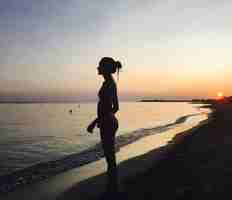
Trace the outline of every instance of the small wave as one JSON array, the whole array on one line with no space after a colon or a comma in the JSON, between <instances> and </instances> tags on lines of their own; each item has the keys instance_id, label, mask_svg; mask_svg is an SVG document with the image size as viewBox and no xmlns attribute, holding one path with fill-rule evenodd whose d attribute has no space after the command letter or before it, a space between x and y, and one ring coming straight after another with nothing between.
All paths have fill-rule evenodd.
<instances>
[{"instance_id":1,"label":"small wave","mask_svg":"<svg viewBox=\"0 0 232 200\"><path fill-rule=\"evenodd\" d=\"M13 173L1 176L0 179L0 193L12 191L13 190L20 185L23 185L36 182L47 178L70 169L78 167L98 160L104 156L104 154L100 143L97 144L90 148L82 152L70 155L65 157L58 160L51 161L37 164L27 168L13 172ZM138 140L143 137L159 133L166 131L170 129L176 125L183 123L190 117L203 114L198 112L198 114L194 114L183 116L179 118L174 122L161 126L149 128L144 128L136 130L132 132L117 136L116 139L116 152L120 151L120 148Z\"/></svg>"}]
</instances>

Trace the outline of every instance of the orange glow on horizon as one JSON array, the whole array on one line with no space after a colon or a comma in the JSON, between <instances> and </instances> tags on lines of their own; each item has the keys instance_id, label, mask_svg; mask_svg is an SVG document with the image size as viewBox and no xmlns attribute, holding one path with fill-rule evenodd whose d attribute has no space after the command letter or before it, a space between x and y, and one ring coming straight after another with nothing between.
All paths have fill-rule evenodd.
<instances>
[{"instance_id":1,"label":"orange glow on horizon","mask_svg":"<svg viewBox=\"0 0 232 200\"><path fill-rule=\"evenodd\" d=\"M220 100L224 98L224 96L222 92L218 92L217 95L217 99Z\"/></svg>"}]
</instances>

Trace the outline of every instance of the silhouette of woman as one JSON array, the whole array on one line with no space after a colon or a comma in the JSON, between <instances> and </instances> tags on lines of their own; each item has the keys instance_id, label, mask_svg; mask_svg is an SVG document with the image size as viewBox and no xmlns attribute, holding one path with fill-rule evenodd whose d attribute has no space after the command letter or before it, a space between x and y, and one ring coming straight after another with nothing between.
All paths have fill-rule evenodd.
<instances>
[{"instance_id":1,"label":"silhouette of woman","mask_svg":"<svg viewBox=\"0 0 232 200\"><path fill-rule=\"evenodd\" d=\"M117 173L116 163L115 148L115 135L118 128L118 120L114 115L119 109L118 99L117 92L117 87L112 74L119 70L122 66L119 61L114 61L114 59L110 57L105 57L100 60L98 68L98 74L104 76L104 81L102 86L99 91L98 95L99 99L97 109L97 118L92 122L91 122L87 128L87 131L91 133L96 125L100 130L101 141L105 156L107 164L107 178L108 176L107 191L110 192L117 192L118 188Z\"/></svg>"}]
</instances>

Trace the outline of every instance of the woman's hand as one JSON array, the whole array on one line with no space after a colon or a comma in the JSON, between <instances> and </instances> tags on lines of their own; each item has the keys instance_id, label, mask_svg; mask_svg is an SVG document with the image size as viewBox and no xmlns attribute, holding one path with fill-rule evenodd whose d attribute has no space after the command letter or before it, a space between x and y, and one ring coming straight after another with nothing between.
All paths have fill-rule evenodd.
<instances>
[{"instance_id":1,"label":"woman's hand","mask_svg":"<svg viewBox=\"0 0 232 200\"><path fill-rule=\"evenodd\" d=\"M95 128L96 124L96 122L94 121L90 123L87 128L87 132L92 133L94 128Z\"/></svg>"}]
</instances>

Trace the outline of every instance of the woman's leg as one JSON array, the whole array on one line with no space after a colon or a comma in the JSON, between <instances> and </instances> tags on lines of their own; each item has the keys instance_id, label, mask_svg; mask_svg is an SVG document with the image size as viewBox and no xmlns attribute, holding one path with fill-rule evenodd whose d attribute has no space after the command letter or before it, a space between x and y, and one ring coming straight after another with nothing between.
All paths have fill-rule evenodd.
<instances>
[{"instance_id":1,"label":"woman's leg","mask_svg":"<svg viewBox=\"0 0 232 200\"><path fill-rule=\"evenodd\" d=\"M107 188L109 192L116 192L118 189L117 170L116 162L115 149L115 134L116 130L111 128L109 129L102 129L101 131L101 135L102 145L107 164L107 168L108 184L107 183L108 188Z\"/></svg>"}]
</instances>

